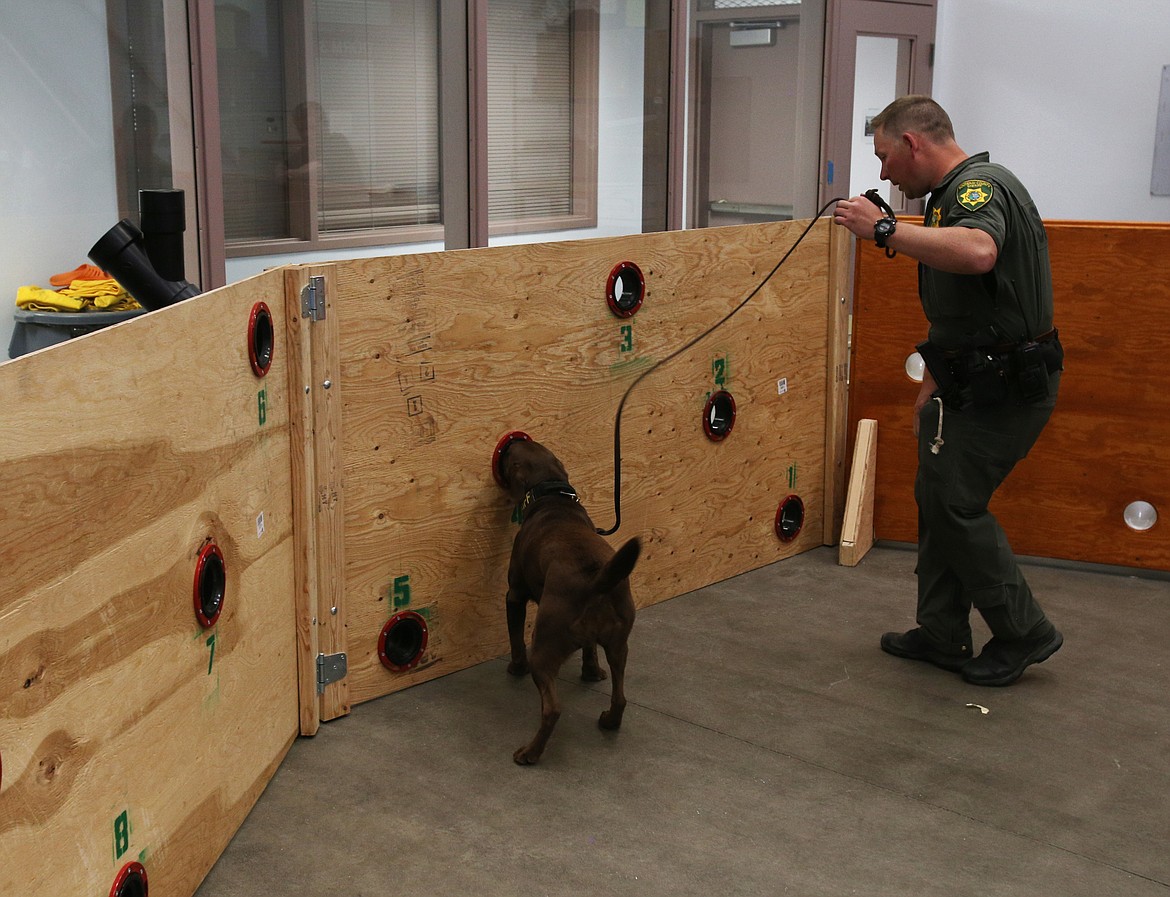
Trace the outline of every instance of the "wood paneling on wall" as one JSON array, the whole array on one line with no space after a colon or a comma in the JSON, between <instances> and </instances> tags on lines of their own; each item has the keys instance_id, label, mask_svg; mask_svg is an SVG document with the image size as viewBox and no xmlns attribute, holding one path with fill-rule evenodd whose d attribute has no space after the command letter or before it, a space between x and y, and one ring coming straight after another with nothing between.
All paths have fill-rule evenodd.
<instances>
[{"instance_id":1,"label":"wood paneling on wall","mask_svg":"<svg viewBox=\"0 0 1170 897\"><path fill-rule=\"evenodd\" d=\"M1170 571L1170 348L1170 279L1166 275L1170 249L1170 225L1048 222L1057 324L1066 353L1066 366L1055 414L1028 458L1019 464L993 499L992 507L1018 554ZM855 291L850 420L878 419L877 483L874 514L878 539L917 542L917 514L913 494L916 454L911 411L918 387L904 372L905 361L927 332L917 293L915 262L901 255L890 261L868 241L859 247ZM1123 509L1136 499L1151 502L1162 515L1154 528L1139 533L1124 525Z\"/></svg>"}]
</instances>

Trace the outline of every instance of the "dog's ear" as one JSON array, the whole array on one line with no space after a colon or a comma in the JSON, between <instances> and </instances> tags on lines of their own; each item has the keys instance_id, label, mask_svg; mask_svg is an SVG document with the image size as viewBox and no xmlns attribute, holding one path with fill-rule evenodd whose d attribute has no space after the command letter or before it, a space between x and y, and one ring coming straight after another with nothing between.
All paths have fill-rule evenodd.
<instances>
[{"instance_id":1,"label":"dog's ear","mask_svg":"<svg viewBox=\"0 0 1170 897\"><path fill-rule=\"evenodd\" d=\"M529 465L522 452L514 451L510 445L502 455L499 467L500 473L506 487L512 490L526 482L526 472Z\"/></svg>"}]
</instances>

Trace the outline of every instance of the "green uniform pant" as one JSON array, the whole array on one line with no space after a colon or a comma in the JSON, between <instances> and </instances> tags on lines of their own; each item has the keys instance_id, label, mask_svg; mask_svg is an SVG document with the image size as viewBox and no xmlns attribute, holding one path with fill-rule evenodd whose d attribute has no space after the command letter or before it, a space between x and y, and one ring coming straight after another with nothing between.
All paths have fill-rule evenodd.
<instances>
[{"instance_id":1,"label":"green uniform pant","mask_svg":"<svg viewBox=\"0 0 1170 897\"><path fill-rule=\"evenodd\" d=\"M996 637L1020 638L1045 621L1045 615L1034 598L1003 531L988 505L995 491L1018 462L1026 456L1052 414L1061 372L1051 374L1048 399L1031 405L1019 404L1012 396L991 408L943 409L939 452L930 450L939 432L939 402L929 401L919 414L918 463L915 492L919 515L917 624L941 647L956 650L973 645L969 618L972 605L983 612Z\"/></svg>"}]
</instances>

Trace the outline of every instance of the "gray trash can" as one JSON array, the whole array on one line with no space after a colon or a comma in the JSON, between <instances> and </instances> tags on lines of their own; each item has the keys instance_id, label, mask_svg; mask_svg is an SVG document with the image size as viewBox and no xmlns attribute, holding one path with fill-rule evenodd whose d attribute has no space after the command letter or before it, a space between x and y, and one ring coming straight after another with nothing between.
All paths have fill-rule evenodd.
<instances>
[{"instance_id":1,"label":"gray trash can","mask_svg":"<svg viewBox=\"0 0 1170 897\"><path fill-rule=\"evenodd\" d=\"M15 324L9 346L8 355L11 359L138 316L146 313L147 309L137 309L116 311L66 312L33 311L17 308L14 314Z\"/></svg>"}]
</instances>

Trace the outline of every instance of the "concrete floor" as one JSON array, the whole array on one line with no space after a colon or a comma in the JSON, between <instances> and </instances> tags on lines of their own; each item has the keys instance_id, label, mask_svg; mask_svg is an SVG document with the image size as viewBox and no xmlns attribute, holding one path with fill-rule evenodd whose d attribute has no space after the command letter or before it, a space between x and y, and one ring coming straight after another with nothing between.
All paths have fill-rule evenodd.
<instances>
[{"instance_id":1,"label":"concrete floor","mask_svg":"<svg viewBox=\"0 0 1170 897\"><path fill-rule=\"evenodd\" d=\"M978 688L932 666L890 657L877 648L881 632L913 626L914 554L901 547L879 545L855 569L837 566L835 549L820 549L640 611L632 637L626 718L620 733L600 732L595 720L607 703L608 683L581 685L574 660L562 670L563 715L540 766L517 768L510 754L535 731L539 701L531 681L507 676L504 658L371 702L294 744L276 777L201 888L197 897L448 895L475 897L546 895L800 895L1096 897L1170 895L1170 676L1170 581L1029 564L1029 581L1066 640L1062 650L1007 689Z\"/></svg>"}]
</instances>

